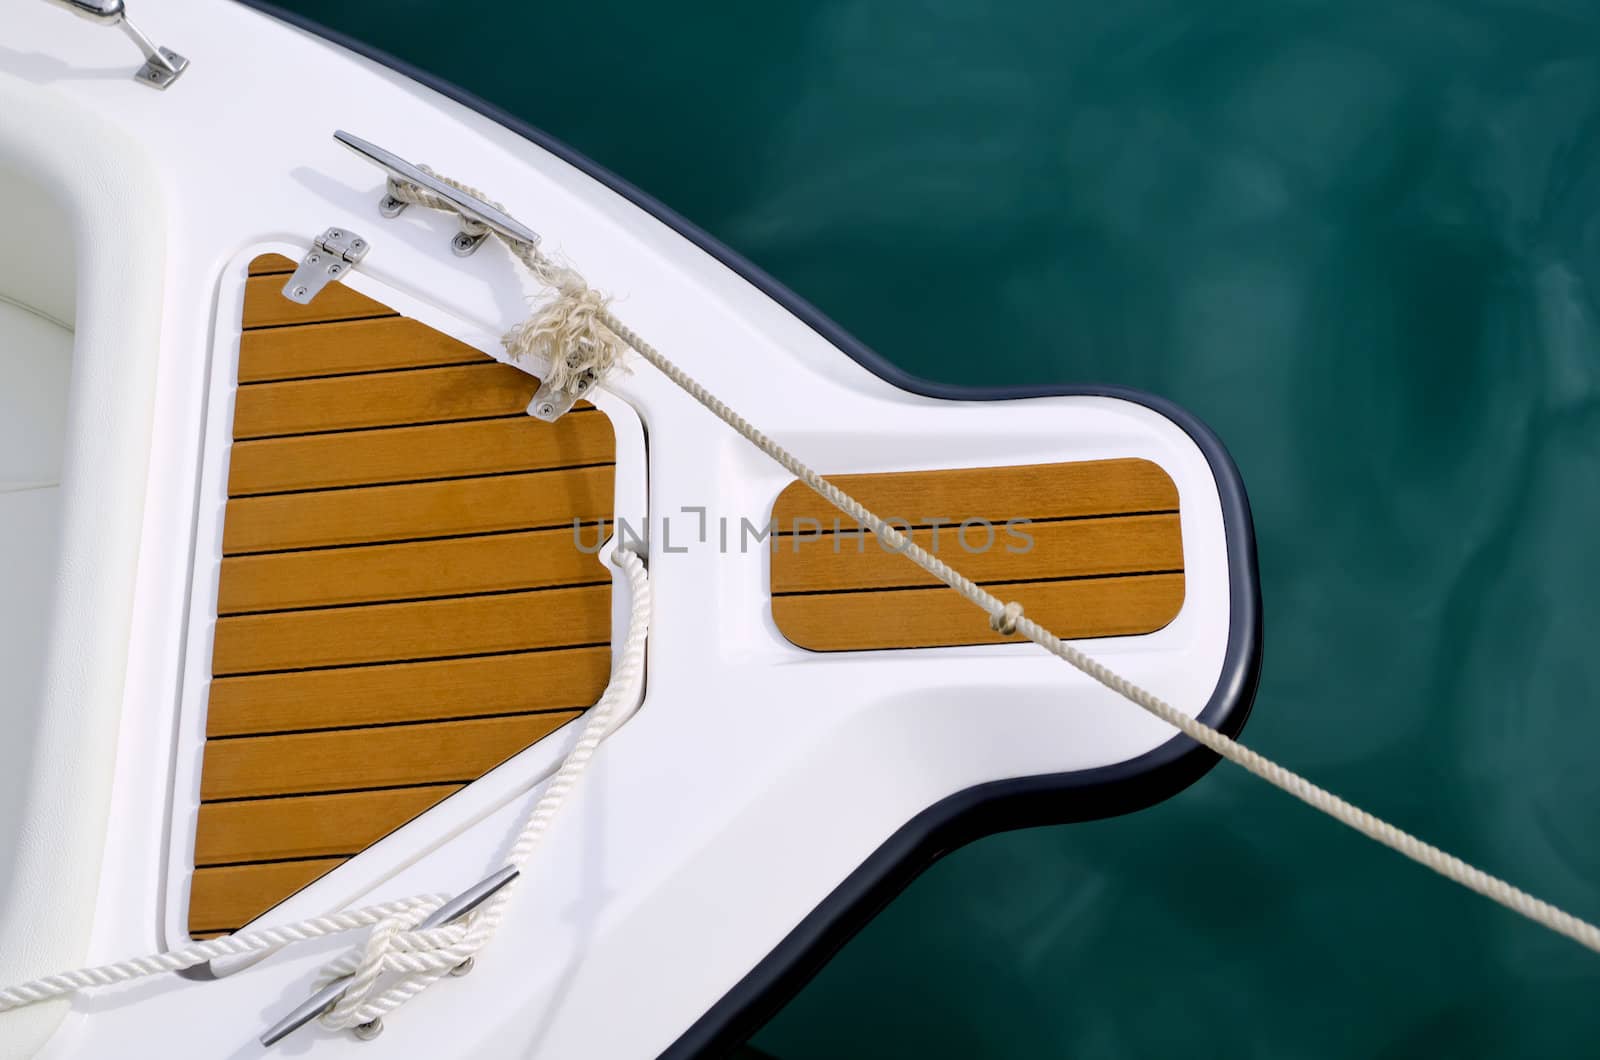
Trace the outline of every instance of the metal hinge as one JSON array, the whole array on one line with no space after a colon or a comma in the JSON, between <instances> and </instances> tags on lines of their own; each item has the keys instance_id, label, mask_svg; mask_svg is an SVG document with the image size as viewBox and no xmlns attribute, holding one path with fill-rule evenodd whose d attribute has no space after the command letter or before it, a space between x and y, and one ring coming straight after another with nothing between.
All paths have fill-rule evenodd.
<instances>
[{"instance_id":1,"label":"metal hinge","mask_svg":"<svg viewBox=\"0 0 1600 1060\"><path fill-rule=\"evenodd\" d=\"M592 389L596 381L595 373L590 370L584 372L571 382L566 389L557 389L542 381L532 398L527 409L528 415L547 422L554 422L567 413L580 398Z\"/></svg>"},{"instance_id":2,"label":"metal hinge","mask_svg":"<svg viewBox=\"0 0 1600 1060\"><path fill-rule=\"evenodd\" d=\"M299 304L309 304L327 284L338 280L366 256L370 244L362 237L340 228L328 228L314 243L284 287L283 296Z\"/></svg>"}]
</instances>

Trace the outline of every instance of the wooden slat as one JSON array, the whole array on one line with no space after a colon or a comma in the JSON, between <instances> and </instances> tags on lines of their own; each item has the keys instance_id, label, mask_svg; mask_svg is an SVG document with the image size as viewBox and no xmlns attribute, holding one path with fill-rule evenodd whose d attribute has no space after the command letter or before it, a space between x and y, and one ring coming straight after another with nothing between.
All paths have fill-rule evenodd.
<instances>
[{"instance_id":1,"label":"wooden slat","mask_svg":"<svg viewBox=\"0 0 1600 1060\"><path fill-rule=\"evenodd\" d=\"M244 862L350 855L362 850L462 787L447 784L316 796L296 796L200 805L195 842L195 863L200 866Z\"/></svg>"},{"instance_id":2,"label":"wooden slat","mask_svg":"<svg viewBox=\"0 0 1600 1060\"><path fill-rule=\"evenodd\" d=\"M774 620L787 638L801 647L819 651L859 650L960 645L1021 640L991 632L985 616L956 594L942 589L904 589L873 592L776 596L772 601ZM1006 585L1000 596L1020 603L1032 618L1067 638L1144 634L1162 628L1177 616L1184 600L1184 577L1180 574L1152 575Z\"/></svg>"},{"instance_id":3,"label":"wooden slat","mask_svg":"<svg viewBox=\"0 0 1600 1060\"><path fill-rule=\"evenodd\" d=\"M396 315L395 311L356 291L343 282L330 283L308 304L302 305L283 297L282 290L286 281L282 275L260 275L247 278L243 318L243 328L267 327L384 315Z\"/></svg>"},{"instance_id":4,"label":"wooden slat","mask_svg":"<svg viewBox=\"0 0 1600 1060\"><path fill-rule=\"evenodd\" d=\"M249 265L247 271L250 276L287 272L293 272L297 265L296 261L284 255L272 253L257 256Z\"/></svg>"},{"instance_id":5,"label":"wooden slat","mask_svg":"<svg viewBox=\"0 0 1600 1060\"><path fill-rule=\"evenodd\" d=\"M218 614L443 597L609 581L611 573L596 556L579 550L573 528L397 544L225 558L219 582ZM601 535L596 527L582 531L589 546Z\"/></svg>"},{"instance_id":6,"label":"wooden slat","mask_svg":"<svg viewBox=\"0 0 1600 1060\"><path fill-rule=\"evenodd\" d=\"M462 781L479 776L579 715L578 710L515 716L209 741L201 792L202 800L297 794Z\"/></svg>"},{"instance_id":7,"label":"wooden slat","mask_svg":"<svg viewBox=\"0 0 1600 1060\"><path fill-rule=\"evenodd\" d=\"M575 544L574 519L586 524L585 544L597 543L612 506L615 440L609 420L586 403L554 425L523 415L537 380L356 293L344 284L331 284L306 308L279 294L294 260L267 254L251 264L247 285L219 598L190 913L191 933L202 936L239 927L574 717L600 696L610 676L611 573Z\"/></svg>"},{"instance_id":8,"label":"wooden slat","mask_svg":"<svg viewBox=\"0 0 1600 1060\"><path fill-rule=\"evenodd\" d=\"M243 332L240 343L239 382L246 384L331 375L485 362L491 360L484 353L413 319L395 316L317 324L293 328L273 328Z\"/></svg>"},{"instance_id":9,"label":"wooden slat","mask_svg":"<svg viewBox=\"0 0 1600 1060\"><path fill-rule=\"evenodd\" d=\"M230 501L224 528L224 552L229 555L270 550L297 549L556 526L610 518L613 501L613 467L607 466L557 471L523 473L425 483L243 498Z\"/></svg>"},{"instance_id":10,"label":"wooden slat","mask_svg":"<svg viewBox=\"0 0 1600 1060\"><path fill-rule=\"evenodd\" d=\"M343 858L312 860L196 869L192 876L189 911L189 931L194 936L236 929L344 862Z\"/></svg>"},{"instance_id":11,"label":"wooden slat","mask_svg":"<svg viewBox=\"0 0 1600 1060\"><path fill-rule=\"evenodd\" d=\"M829 476L839 487L882 516L924 526L931 518L952 522L981 517L1000 524L1011 518L1048 519L1140 512L1172 511L1178 508L1177 488L1163 469L1149 461L1133 458L1072 463L914 472ZM794 482L779 495L773 511L773 527L781 532L793 530L797 520L808 519L830 529L836 517L845 528L857 525L802 483Z\"/></svg>"},{"instance_id":12,"label":"wooden slat","mask_svg":"<svg viewBox=\"0 0 1600 1060\"><path fill-rule=\"evenodd\" d=\"M1183 555L1177 488L1164 470L1148 460L1130 458L1087 462L830 476L844 489L898 524L925 527L910 533L915 543L953 562L976 581L1019 603L1037 620L1073 638L1144 634L1164 627L1180 612L1184 598ZM793 644L820 651L952 646L1003 641L963 599L938 587L938 582L842 517L800 482L787 486L775 503L771 583L773 622ZM964 533L959 523L976 520Z\"/></svg>"},{"instance_id":13,"label":"wooden slat","mask_svg":"<svg viewBox=\"0 0 1600 1060\"><path fill-rule=\"evenodd\" d=\"M219 675L346 665L592 644L610 640L610 584L597 586L358 607L220 618L216 625L213 649L213 673Z\"/></svg>"},{"instance_id":14,"label":"wooden slat","mask_svg":"<svg viewBox=\"0 0 1600 1060\"><path fill-rule=\"evenodd\" d=\"M603 691L611 673L609 646L471 658L215 679L211 685L207 724L208 737L354 726L585 706L595 703Z\"/></svg>"},{"instance_id":15,"label":"wooden slat","mask_svg":"<svg viewBox=\"0 0 1600 1060\"><path fill-rule=\"evenodd\" d=\"M240 439L523 414L539 380L512 366L495 362L487 363L259 384L242 388L237 392L233 438Z\"/></svg>"},{"instance_id":16,"label":"wooden slat","mask_svg":"<svg viewBox=\"0 0 1600 1060\"><path fill-rule=\"evenodd\" d=\"M229 493L234 496L543 469L612 462L616 448L609 418L592 411L569 414L552 425L524 415L502 419L235 442L230 457Z\"/></svg>"},{"instance_id":17,"label":"wooden slat","mask_svg":"<svg viewBox=\"0 0 1600 1060\"><path fill-rule=\"evenodd\" d=\"M1027 523L1008 529L1002 525L973 526L964 534L955 526L934 530L914 531L912 540L955 565L975 581L1041 579L1136 572L1182 570L1183 558L1178 514ZM870 532L845 534L801 535L777 539L771 571L773 593L805 592L941 584L902 556L885 550Z\"/></svg>"}]
</instances>

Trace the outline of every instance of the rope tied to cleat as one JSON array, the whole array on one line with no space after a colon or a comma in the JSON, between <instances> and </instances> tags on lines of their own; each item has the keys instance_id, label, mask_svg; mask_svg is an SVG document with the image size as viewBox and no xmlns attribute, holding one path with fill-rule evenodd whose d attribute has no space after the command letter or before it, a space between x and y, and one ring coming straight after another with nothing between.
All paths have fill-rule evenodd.
<instances>
[{"instance_id":1,"label":"rope tied to cleat","mask_svg":"<svg viewBox=\"0 0 1600 1060\"><path fill-rule=\"evenodd\" d=\"M1107 667L1026 616L1020 604L1004 601L925 549L761 432L611 313L608 300L592 292L575 270L552 262L540 250L537 242L512 238L497 230L496 234L540 282L555 291L555 297L532 319L574 321L571 339L578 347L554 347L552 361L568 356L586 357L591 344L608 352L596 365L612 366L615 339L632 349L691 397L842 512L871 529L889 551L900 554L987 614L992 630L1022 636L1215 753L1328 816L1453 881L1599 954L1600 927L1542 900L1378 818L1185 713ZM459 214L456 204L417 189L416 202ZM575 306L596 307L580 317Z\"/></svg>"},{"instance_id":2,"label":"rope tied to cleat","mask_svg":"<svg viewBox=\"0 0 1600 1060\"><path fill-rule=\"evenodd\" d=\"M388 192L399 201L461 215L464 231L494 234L552 297L502 339L512 357L535 356L549 365L542 382L575 395L620 369L630 348L732 429L845 514L872 530L889 551L899 553L982 611L994 631L1022 636L1208 749L1306 804L1400 854L1560 935L1600 954L1600 928L1498 878L1361 809L1189 715L1113 671L1027 616L1019 603L1004 601L925 549L752 425L614 315L608 300L576 271L547 257L533 240L465 215L456 202L420 184L391 178ZM451 903L440 896L417 897L229 936L160 954L44 977L0 991L0 1012L77 992L203 964L212 959L266 951L338 932L371 928L365 944L324 967L314 997L262 1037L265 1045L315 1017L331 1028L350 1028L369 1038L381 1027L381 1019L448 973L464 968L492 937L515 890L514 872L482 882L480 903L449 923L432 923ZM530 813L507 858L508 870L524 866L601 742L624 720L619 708L637 698L650 615L649 580L638 556L620 549L612 557L631 581L633 609L619 667L575 745ZM474 198L503 215L504 209L475 189L421 167L428 177Z\"/></svg>"},{"instance_id":3,"label":"rope tied to cleat","mask_svg":"<svg viewBox=\"0 0 1600 1060\"><path fill-rule=\"evenodd\" d=\"M640 695L652 605L648 574L641 558L619 547L611 557L629 582L631 602L629 623L617 665L603 696L587 713L579 737L535 802L509 850L502 869L454 900L442 895L417 896L227 936L167 952L46 976L0 990L0 1013L83 991L199 966L213 960L274 951L296 943L363 928L372 929L363 945L323 967L313 997L260 1037L266 1046L315 1018L331 1029L350 1029L367 1038L381 1031L381 1019L449 973L461 974L493 936L514 893L518 872L527 864L603 742L625 721Z\"/></svg>"}]
</instances>

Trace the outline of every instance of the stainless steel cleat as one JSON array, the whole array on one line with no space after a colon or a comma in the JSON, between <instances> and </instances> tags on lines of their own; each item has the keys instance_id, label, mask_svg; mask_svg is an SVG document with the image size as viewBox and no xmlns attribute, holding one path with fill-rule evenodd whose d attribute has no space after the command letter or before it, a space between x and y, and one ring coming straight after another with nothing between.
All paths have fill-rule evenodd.
<instances>
[{"instance_id":1,"label":"stainless steel cleat","mask_svg":"<svg viewBox=\"0 0 1600 1060\"><path fill-rule=\"evenodd\" d=\"M262 1034L258 1041L268 1048L320 1016L338 1002L347 988L348 976L331 982L316 992ZM419 925L419 929L433 928L454 922L471 912L518 876L519 870L511 866L506 866L441 906ZM373 1020L354 1029L357 1036L365 1041L375 1037L382 1031L382 1020ZM473 963L471 957L457 968Z\"/></svg>"}]
</instances>

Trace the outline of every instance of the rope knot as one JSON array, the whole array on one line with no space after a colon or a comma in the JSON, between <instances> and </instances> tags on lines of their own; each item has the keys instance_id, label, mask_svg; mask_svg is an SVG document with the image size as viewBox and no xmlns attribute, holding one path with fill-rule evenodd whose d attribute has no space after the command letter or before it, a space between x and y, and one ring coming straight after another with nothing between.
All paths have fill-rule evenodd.
<instances>
[{"instance_id":1,"label":"rope knot","mask_svg":"<svg viewBox=\"0 0 1600 1060\"><path fill-rule=\"evenodd\" d=\"M380 1018L473 956L492 932L493 924L476 924L477 913L453 924L430 928L418 927L430 910L423 909L385 918L374 925L361 948L330 962L321 972L317 989L340 978L350 980L341 998L318 1018L329 1029L358 1028ZM398 976L398 981L386 981L385 976Z\"/></svg>"},{"instance_id":2,"label":"rope knot","mask_svg":"<svg viewBox=\"0 0 1600 1060\"><path fill-rule=\"evenodd\" d=\"M533 353L549 365L542 381L557 390L571 390L573 385L592 373L592 381L604 378L620 364L624 351L624 343L605 323L609 299L588 286L573 273L561 278L556 296L530 319L514 327L502 340L507 352L516 360Z\"/></svg>"},{"instance_id":3,"label":"rope knot","mask_svg":"<svg viewBox=\"0 0 1600 1060\"><path fill-rule=\"evenodd\" d=\"M554 389L578 396L619 367L627 345L606 323L609 299L589 287L577 271L550 259L539 251L537 244L506 238L506 245L540 283L556 291L555 297L530 319L510 330L501 341L513 360L533 353L549 365L540 380ZM455 204L428 189L406 181L390 179L388 193L401 202L419 204L458 215L463 232L477 237L491 230L462 214ZM504 206L472 186L438 173L424 164L417 167L438 180L504 212Z\"/></svg>"},{"instance_id":4,"label":"rope knot","mask_svg":"<svg viewBox=\"0 0 1600 1060\"><path fill-rule=\"evenodd\" d=\"M1013 601L1004 605L1002 609L990 615L990 625L993 630L1004 636L1010 636L1016 633L1016 624L1023 614L1023 607L1018 603Z\"/></svg>"}]
</instances>

